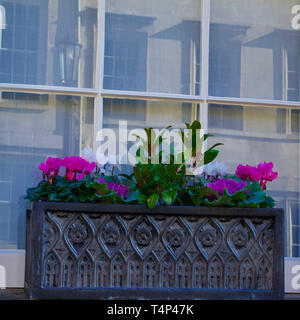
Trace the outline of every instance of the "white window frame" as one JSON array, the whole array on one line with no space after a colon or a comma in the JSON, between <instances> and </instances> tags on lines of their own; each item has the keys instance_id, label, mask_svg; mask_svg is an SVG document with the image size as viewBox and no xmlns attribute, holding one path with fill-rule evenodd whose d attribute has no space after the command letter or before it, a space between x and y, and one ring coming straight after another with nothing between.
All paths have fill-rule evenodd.
<instances>
[{"instance_id":1,"label":"white window frame","mask_svg":"<svg viewBox=\"0 0 300 320\"><path fill-rule=\"evenodd\" d=\"M211 0L197 0L202 2L201 11L201 91L199 96L191 95L150 92L140 92L117 90L107 90L103 88L104 64L105 26L105 0L98 0L98 26L95 73L95 83L94 88L84 88L62 87L42 85L33 85L4 83L0 83L0 91L17 92L39 94L72 95L77 96L90 97L94 97L94 152L97 148L96 136L99 130L103 125L103 98L112 98L135 99L164 101L185 102L196 103L200 105L200 111L198 116L202 123L203 129L208 130L208 104L236 105L249 106L278 107L290 109L300 109L300 102L277 100L238 98L209 96L209 43ZM22 260L25 255L25 250L6 250L0 248L0 262L2 257L7 254L16 255L17 258ZM23 286L22 277L17 277L18 281L12 285L18 288ZM24 273L24 264L20 263L20 274Z\"/></svg>"}]
</instances>

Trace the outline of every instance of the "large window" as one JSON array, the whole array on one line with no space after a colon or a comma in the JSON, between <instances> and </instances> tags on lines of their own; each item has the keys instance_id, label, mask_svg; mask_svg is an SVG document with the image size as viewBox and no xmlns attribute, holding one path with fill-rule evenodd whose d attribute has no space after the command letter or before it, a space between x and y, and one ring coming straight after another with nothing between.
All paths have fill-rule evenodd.
<instances>
[{"instance_id":1,"label":"large window","mask_svg":"<svg viewBox=\"0 0 300 320\"><path fill-rule=\"evenodd\" d=\"M5 83L42 85L84 87L88 88L93 87L95 60L97 17L97 0L76 1L72 0L7 0L0 1L0 5L5 8L5 27L2 31L2 40L0 44L0 82ZM62 53L68 45L77 48L73 53L70 49L67 54L76 54L76 66L73 74L64 75L65 69Z\"/></svg>"},{"instance_id":2,"label":"large window","mask_svg":"<svg viewBox=\"0 0 300 320\"><path fill-rule=\"evenodd\" d=\"M269 191L286 213L286 255L300 257L299 140L299 120L300 98L299 91L300 31L292 28L292 7L300 4L300 0L126 0L0 0L0 6L5 7L6 21L0 32L0 88L2 92L0 103L0 191L1 231L0 248L16 247L24 248L24 197L26 188L34 184L38 162L50 155L64 155L79 154L84 147L97 148L96 133L102 127L118 130L118 120L127 120L129 128L141 128L147 126L163 127L170 124L176 127L183 127L184 123L199 119L206 130L214 135L210 143L222 141L226 145L221 150L218 160L225 161L231 173L239 163L255 165L263 161L272 161L280 177L269 186Z\"/></svg>"}]
</instances>

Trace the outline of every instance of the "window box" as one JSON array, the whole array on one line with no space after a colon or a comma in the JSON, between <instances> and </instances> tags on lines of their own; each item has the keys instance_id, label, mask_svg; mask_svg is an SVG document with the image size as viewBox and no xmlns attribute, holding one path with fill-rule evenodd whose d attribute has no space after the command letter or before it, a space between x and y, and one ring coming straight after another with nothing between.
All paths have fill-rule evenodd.
<instances>
[{"instance_id":1,"label":"window box","mask_svg":"<svg viewBox=\"0 0 300 320\"><path fill-rule=\"evenodd\" d=\"M141 205L94 204L47 202L34 202L27 205L27 234L25 287L30 298L39 299L232 299L280 299L283 295L283 221L284 213L282 209L186 207L167 206L150 209Z\"/></svg>"}]
</instances>

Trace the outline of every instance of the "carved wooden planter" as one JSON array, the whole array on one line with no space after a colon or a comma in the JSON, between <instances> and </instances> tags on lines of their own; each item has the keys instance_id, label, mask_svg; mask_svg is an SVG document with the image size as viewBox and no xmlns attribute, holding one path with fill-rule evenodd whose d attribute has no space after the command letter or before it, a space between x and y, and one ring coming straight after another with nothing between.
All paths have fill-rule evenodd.
<instances>
[{"instance_id":1,"label":"carved wooden planter","mask_svg":"<svg viewBox=\"0 0 300 320\"><path fill-rule=\"evenodd\" d=\"M118 298L133 299L137 298L154 299L281 299L283 294L283 209L218 208L196 207L161 207L151 210L143 206L135 205L102 205L90 204L37 202L27 204L27 238L25 287L30 298L42 299L107 299Z\"/></svg>"}]
</instances>

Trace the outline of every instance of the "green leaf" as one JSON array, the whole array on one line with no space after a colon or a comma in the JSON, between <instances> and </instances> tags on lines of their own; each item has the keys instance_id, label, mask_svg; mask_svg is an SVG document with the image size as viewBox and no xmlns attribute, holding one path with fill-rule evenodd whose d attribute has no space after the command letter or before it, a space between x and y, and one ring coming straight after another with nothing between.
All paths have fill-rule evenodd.
<instances>
[{"instance_id":1,"label":"green leaf","mask_svg":"<svg viewBox=\"0 0 300 320\"><path fill-rule=\"evenodd\" d=\"M246 199L246 195L244 191L242 190L240 191L239 191L232 195L232 201L237 204L245 201Z\"/></svg>"},{"instance_id":2,"label":"green leaf","mask_svg":"<svg viewBox=\"0 0 300 320\"><path fill-rule=\"evenodd\" d=\"M141 193L140 192L137 188L136 190L129 195L130 196L125 199L123 198L121 199L125 202L131 202L138 201L139 198Z\"/></svg>"},{"instance_id":3,"label":"green leaf","mask_svg":"<svg viewBox=\"0 0 300 320\"><path fill-rule=\"evenodd\" d=\"M161 180L159 176L160 175L155 175L154 177L154 181L157 182L159 182Z\"/></svg>"},{"instance_id":4,"label":"green leaf","mask_svg":"<svg viewBox=\"0 0 300 320\"><path fill-rule=\"evenodd\" d=\"M119 176L126 178L128 180L132 180L132 179L134 176L134 174L129 175L125 174L119 174Z\"/></svg>"},{"instance_id":5,"label":"green leaf","mask_svg":"<svg viewBox=\"0 0 300 320\"><path fill-rule=\"evenodd\" d=\"M138 199L138 203L141 204L146 204L147 202L147 196L144 194L140 193Z\"/></svg>"},{"instance_id":6,"label":"green leaf","mask_svg":"<svg viewBox=\"0 0 300 320\"><path fill-rule=\"evenodd\" d=\"M263 190L259 190L261 191L257 192L249 197L249 198L244 201L244 202L247 206L254 207L260 207L260 204L265 201L266 196L264 191Z\"/></svg>"},{"instance_id":7,"label":"green leaf","mask_svg":"<svg viewBox=\"0 0 300 320\"><path fill-rule=\"evenodd\" d=\"M91 187L95 189L97 194L105 194L109 192L107 188L106 184L94 183L95 184L91 184Z\"/></svg>"},{"instance_id":8,"label":"green leaf","mask_svg":"<svg viewBox=\"0 0 300 320\"><path fill-rule=\"evenodd\" d=\"M250 188L250 193L254 193L262 191L262 189L259 182L256 180L255 180L251 183Z\"/></svg>"},{"instance_id":9,"label":"green leaf","mask_svg":"<svg viewBox=\"0 0 300 320\"><path fill-rule=\"evenodd\" d=\"M261 207L266 208L272 208L274 207L276 203L274 199L272 197L268 196L267 196L265 200L262 202Z\"/></svg>"},{"instance_id":10,"label":"green leaf","mask_svg":"<svg viewBox=\"0 0 300 320\"><path fill-rule=\"evenodd\" d=\"M204 134L204 142L207 138L215 136L211 134Z\"/></svg>"},{"instance_id":11,"label":"green leaf","mask_svg":"<svg viewBox=\"0 0 300 320\"><path fill-rule=\"evenodd\" d=\"M147 204L150 209L154 208L159 198L159 194L157 193L153 193L155 194L152 194L148 197L147 202Z\"/></svg>"},{"instance_id":12,"label":"green leaf","mask_svg":"<svg viewBox=\"0 0 300 320\"><path fill-rule=\"evenodd\" d=\"M171 191L167 191L169 192L162 192L162 197L164 201L167 205L171 205L173 201L174 195L175 194Z\"/></svg>"},{"instance_id":13,"label":"green leaf","mask_svg":"<svg viewBox=\"0 0 300 320\"><path fill-rule=\"evenodd\" d=\"M87 198L87 196L82 194L80 194L79 197L79 201L82 202L86 202Z\"/></svg>"},{"instance_id":14,"label":"green leaf","mask_svg":"<svg viewBox=\"0 0 300 320\"><path fill-rule=\"evenodd\" d=\"M55 193L50 194L48 196L48 200L51 201L57 201L61 200L59 199L57 194Z\"/></svg>"},{"instance_id":15,"label":"green leaf","mask_svg":"<svg viewBox=\"0 0 300 320\"><path fill-rule=\"evenodd\" d=\"M204 202L206 204L209 206L224 207L233 206L232 197L232 195L228 193L227 189L225 188L222 196L219 196L219 198L210 202L208 199L205 199Z\"/></svg>"},{"instance_id":16,"label":"green leaf","mask_svg":"<svg viewBox=\"0 0 300 320\"><path fill-rule=\"evenodd\" d=\"M204 154L204 164L207 164L213 161L217 156L219 152L220 151L216 150L212 149L213 150L206 151Z\"/></svg>"}]
</instances>

